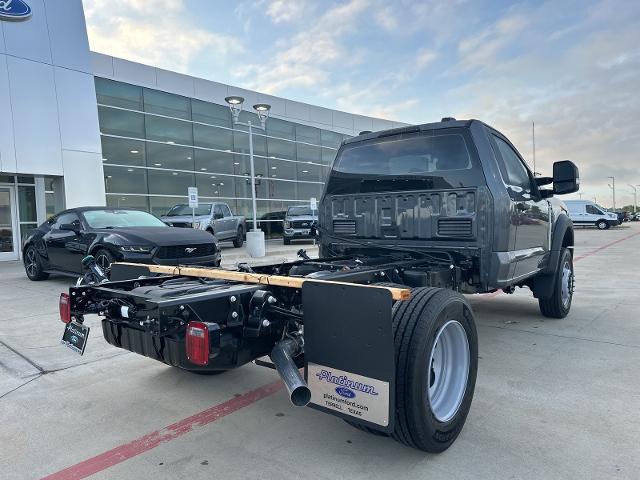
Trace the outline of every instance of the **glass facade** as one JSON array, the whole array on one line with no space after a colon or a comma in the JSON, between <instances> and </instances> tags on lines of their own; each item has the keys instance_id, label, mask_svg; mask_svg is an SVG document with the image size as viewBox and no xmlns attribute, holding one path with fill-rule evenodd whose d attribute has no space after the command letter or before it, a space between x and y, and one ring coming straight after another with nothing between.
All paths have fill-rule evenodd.
<instances>
[{"instance_id":1,"label":"glass facade","mask_svg":"<svg viewBox=\"0 0 640 480\"><path fill-rule=\"evenodd\" d=\"M246 126L233 126L229 107L138 86L96 77L95 81L100 125L107 205L129 206L147 210L157 215L165 214L172 205L186 202L187 187L197 186L201 201L221 200L229 204L236 214L252 218L250 182L249 140ZM269 222L280 222L287 206L307 203L311 197L320 197L329 166L341 141L345 138L342 134L271 117L266 124L266 131L253 129L255 174L260 178L256 187L258 216L262 228L269 231ZM239 121L260 125L256 115L242 111Z\"/></svg>"}]
</instances>

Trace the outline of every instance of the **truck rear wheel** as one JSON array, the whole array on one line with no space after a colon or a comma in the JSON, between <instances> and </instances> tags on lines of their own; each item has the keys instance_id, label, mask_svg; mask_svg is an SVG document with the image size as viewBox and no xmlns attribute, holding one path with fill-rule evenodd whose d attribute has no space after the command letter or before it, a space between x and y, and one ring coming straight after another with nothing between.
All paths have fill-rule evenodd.
<instances>
[{"instance_id":1,"label":"truck rear wheel","mask_svg":"<svg viewBox=\"0 0 640 480\"><path fill-rule=\"evenodd\" d=\"M393 329L396 355L395 428L391 435L396 440L408 446L437 454L447 449L455 440L462 429L470 408L476 382L478 353L477 335L473 313L469 305L462 295L447 289L426 287L413 289L412 298L408 301L396 302L393 309ZM360 430L380 435L387 435L366 426L348 422Z\"/></svg>"},{"instance_id":2,"label":"truck rear wheel","mask_svg":"<svg viewBox=\"0 0 640 480\"><path fill-rule=\"evenodd\" d=\"M398 441L414 448L429 452L438 453L447 449L459 435L470 409L476 382L478 354L477 334L472 309L462 295L447 289L425 287L414 289L410 301L398 302L394 305L393 322L396 356L396 422L392 437Z\"/></svg>"},{"instance_id":3,"label":"truck rear wheel","mask_svg":"<svg viewBox=\"0 0 640 480\"><path fill-rule=\"evenodd\" d=\"M565 248L561 252L559 265L553 276L553 295L547 299L539 298L539 305L541 313L546 317L555 318L562 318L566 317L570 310L574 287L573 258L569 249Z\"/></svg>"},{"instance_id":4,"label":"truck rear wheel","mask_svg":"<svg viewBox=\"0 0 640 480\"><path fill-rule=\"evenodd\" d=\"M243 246L244 242L244 234L243 227L239 226L236 233L236 237L233 240L233 245L235 248L239 248Z\"/></svg>"}]
</instances>

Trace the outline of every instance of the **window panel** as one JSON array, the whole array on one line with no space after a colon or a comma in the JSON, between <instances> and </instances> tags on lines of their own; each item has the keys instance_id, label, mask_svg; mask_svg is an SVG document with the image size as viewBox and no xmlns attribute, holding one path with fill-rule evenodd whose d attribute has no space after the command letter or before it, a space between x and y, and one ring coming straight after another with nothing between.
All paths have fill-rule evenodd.
<instances>
[{"instance_id":1,"label":"window panel","mask_svg":"<svg viewBox=\"0 0 640 480\"><path fill-rule=\"evenodd\" d=\"M269 198L282 199L296 199L296 182L292 182L273 180L269 180Z\"/></svg>"},{"instance_id":2,"label":"window panel","mask_svg":"<svg viewBox=\"0 0 640 480\"><path fill-rule=\"evenodd\" d=\"M31 185L35 184L35 181L33 176L17 176L17 183L23 184L27 184Z\"/></svg>"},{"instance_id":3,"label":"window panel","mask_svg":"<svg viewBox=\"0 0 640 480\"><path fill-rule=\"evenodd\" d=\"M112 195L107 195L106 199L108 207L123 207L134 208L139 209L145 211L149 211L148 197L144 196Z\"/></svg>"},{"instance_id":4,"label":"window panel","mask_svg":"<svg viewBox=\"0 0 640 480\"><path fill-rule=\"evenodd\" d=\"M147 189L146 170L141 168L134 168L111 166L104 165L105 191L108 193L126 193L147 194Z\"/></svg>"},{"instance_id":5,"label":"window panel","mask_svg":"<svg viewBox=\"0 0 640 480\"><path fill-rule=\"evenodd\" d=\"M337 151L326 148L322 148L321 161L321 163L328 165L331 165L336 155Z\"/></svg>"},{"instance_id":6,"label":"window panel","mask_svg":"<svg viewBox=\"0 0 640 480\"><path fill-rule=\"evenodd\" d=\"M26 223L20 223L21 241L24 242L29 235L30 235L32 230L36 229L39 225L35 222L30 222Z\"/></svg>"},{"instance_id":7,"label":"window panel","mask_svg":"<svg viewBox=\"0 0 640 480\"><path fill-rule=\"evenodd\" d=\"M147 139L187 145L193 145L193 138L192 123L188 122L149 115L145 118Z\"/></svg>"},{"instance_id":8,"label":"window panel","mask_svg":"<svg viewBox=\"0 0 640 480\"><path fill-rule=\"evenodd\" d=\"M267 135L286 139L295 140L295 124L290 122L274 118L267 119L266 125Z\"/></svg>"},{"instance_id":9,"label":"window panel","mask_svg":"<svg viewBox=\"0 0 640 480\"><path fill-rule=\"evenodd\" d=\"M19 222L36 222L37 220L36 208L35 187L29 186L18 186L19 208Z\"/></svg>"},{"instance_id":10,"label":"window panel","mask_svg":"<svg viewBox=\"0 0 640 480\"><path fill-rule=\"evenodd\" d=\"M297 180L302 181L306 181L319 182L324 181L324 172L323 167L313 164L296 162L297 174Z\"/></svg>"},{"instance_id":11,"label":"window panel","mask_svg":"<svg viewBox=\"0 0 640 480\"><path fill-rule=\"evenodd\" d=\"M232 151L233 149L233 132L230 130L198 124L193 124L194 136L195 145L201 147Z\"/></svg>"},{"instance_id":12,"label":"window panel","mask_svg":"<svg viewBox=\"0 0 640 480\"><path fill-rule=\"evenodd\" d=\"M234 154L208 150L195 149L195 171L205 171L215 173L227 173L231 174L235 173L234 166Z\"/></svg>"},{"instance_id":13,"label":"window panel","mask_svg":"<svg viewBox=\"0 0 640 480\"><path fill-rule=\"evenodd\" d=\"M172 207L178 204L186 203L187 199L185 189L185 198L165 197L149 197L150 213L158 217L165 215Z\"/></svg>"},{"instance_id":14,"label":"window panel","mask_svg":"<svg viewBox=\"0 0 640 480\"><path fill-rule=\"evenodd\" d=\"M148 167L194 171L194 149L189 147L148 142L146 160Z\"/></svg>"},{"instance_id":15,"label":"window panel","mask_svg":"<svg viewBox=\"0 0 640 480\"><path fill-rule=\"evenodd\" d=\"M297 198L304 201L309 201L310 198L314 197L319 200L321 196L323 186L320 184L316 184L299 182L297 185L298 189L298 194Z\"/></svg>"},{"instance_id":16,"label":"window panel","mask_svg":"<svg viewBox=\"0 0 640 480\"><path fill-rule=\"evenodd\" d=\"M95 82L97 101L100 104L110 105L118 107L142 111L142 89L141 87L102 78L96 77Z\"/></svg>"},{"instance_id":17,"label":"window panel","mask_svg":"<svg viewBox=\"0 0 640 480\"><path fill-rule=\"evenodd\" d=\"M238 153L243 153L250 154L249 135L245 132L237 130L233 132L234 144L234 151ZM260 155L267 156L267 144L265 136L253 134L253 139L254 155Z\"/></svg>"},{"instance_id":18,"label":"window panel","mask_svg":"<svg viewBox=\"0 0 640 480\"><path fill-rule=\"evenodd\" d=\"M299 161L321 163L321 148L304 144L296 144L297 152L297 160Z\"/></svg>"},{"instance_id":19,"label":"window panel","mask_svg":"<svg viewBox=\"0 0 640 480\"><path fill-rule=\"evenodd\" d=\"M500 138L494 135L494 139L503 160L498 162L504 180L506 184L522 188L525 192L531 192L531 180L528 172L522 161L510 145Z\"/></svg>"},{"instance_id":20,"label":"window panel","mask_svg":"<svg viewBox=\"0 0 640 480\"><path fill-rule=\"evenodd\" d=\"M296 166L297 162L287 161L270 158L269 161L269 169L268 178L273 179L285 179L296 180Z\"/></svg>"},{"instance_id":21,"label":"window panel","mask_svg":"<svg viewBox=\"0 0 640 480\"><path fill-rule=\"evenodd\" d=\"M250 175L251 168L250 163L250 156L246 155L237 155L237 153L234 157L234 173L238 175ZM267 176L267 159L260 157L254 156L254 172L256 176L260 175Z\"/></svg>"},{"instance_id":22,"label":"window panel","mask_svg":"<svg viewBox=\"0 0 640 480\"><path fill-rule=\"evenodd\" d=\"M15 176L5 175L0 175L0 183L8 183L12 184L15 182L14 177Z\"/></svg>"},{"instance_id":23,"label":"window panel","mask_svg":"<svg viewBox=\"0 0 640 480\"><path fill-rule=\"evenodd\" d=\"M140 113L132 112L105 107L98 107L100 131L106 134L138 138L145 138L145 122L144 115Z\"/></svg>"},{"instance_id":24,"label":"window panel","mask_svg":"<svg viewBox=\"0 0 640 480\"><path fill-rule=\"evenodd\" d=\"M145 142L137 140L110 137L106 136L101 136L103 162L107 164L133 165L140 166L145 166Z\"/></svg>"},{"instance_id":25,"label":"window panel","mask_svg":"<svg viewBox=\"0 0 640 480\"><path fill-rule=\"evenodd\" d=\"M236 197L235 184L235 177L232 177L224 175L196 175L196 184L199 196L206 197L221 197L234 198Z\"/></svg>"},{"instance_id":26,"label":"window panel","mask_svg":"<svg viewBox=\"0 0 640 480\"><path fill-rule=\"evenodd\" d=\"M268 156L296 160L296 144L290 141L268 138L267 141Z\"/></svg>"},{"instance_id":27,"label":"window panel","mask_svg":"<svg viewBox=\"0 0 640 480\"><path fill-rule=\"evenodd\" d=\"M244 177L234 177L235 187L236 194L237 198L245 198L250 199L252 195L251 192L250 179L249 175ZM265 179L261 177L260 178L256 177L256 197L265 199L269 197L267 197L267 183Z\"/></svg>"},{"instance_id":28,"label":"window panel","mask_svg":"<svg viewBox=\"0 0 640 480\"><path fill-rule=\"evenodd\" d=\"M192 117L193 121L207 123L231 128L231 116L230 109L226 106L219 105L194 99L192 99Z\"/></svg>"},{"instance_id":29,"label":"window panel","mask_svg":"<svg viewBox=\"0 0 640 480\"><path fill-rule=\"evenodd\" d=\"M321 145L326 147L337 148L339 147L343 139L343 135L338 133L326 130L321 130Z\"/></svg>"},{"instance_id":30,"label":"window panel","mask_svg":"<svg viewBox=\"0 0 640 480\"><path fill-rule=\"evenodd\" d=\"M156 90L144 88L143 92L144 102L144 108L146 112L159 114L167 116L191 120L191 104L189 98Z\"/></svg>"},{"instance_id":31,"label":"window panel","mask_svg":"<svg viewBox=\"0 0 640 480\"><path fill-rule=\"evenodd\" d=\"M183 195L186 200L188 187L195 186L195 181L193 173L176 172L159 170L148 170L149 194L170 195Z\"/></svg>"},{"instance_id":32,"label":"window panel","mask_svg":"<svg viewBox=\"0 0 640 480\"><path fill-rule=\"evenodd\" d=\"M316 145L321 145L320 134L320 129L313 127L298 124L296 127L296 140L299 142L303 142L310 143Z\"/></svg>"}]
</instances>

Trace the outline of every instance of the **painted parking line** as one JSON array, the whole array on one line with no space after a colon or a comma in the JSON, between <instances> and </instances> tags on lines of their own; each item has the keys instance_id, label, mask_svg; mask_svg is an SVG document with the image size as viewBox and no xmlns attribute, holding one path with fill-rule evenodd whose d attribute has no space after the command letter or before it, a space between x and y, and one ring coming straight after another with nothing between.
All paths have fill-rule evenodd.
<instances>
[{"instance_id":1,"label":"painted parking line","mask_svg":"<svg viewBox=\"0 0 640 480\"><path fill-rule=\"evenodd\" d=\"M574 258L574 263L582 259L586 258L595 254L610 247L623 242L632 238L640 234L640 231L632 234L612 242L606 244L591 251L585 253L581 255Z\"/></svg>"},{"instance_id":2,"label":"painted parking line","mask_svg":"<svg viewBox=\"0 0 640 480\"><path fill-rule=\"evenodd\" d=\"M202 411L168 426L81 462L45 477L42 480L72 480L83 479L153 449L162 444L176 439L190 432L195 428L205 426L271 395L283 389L283 382L278 380L262 386Z\"/></svg>"}]
</instances>

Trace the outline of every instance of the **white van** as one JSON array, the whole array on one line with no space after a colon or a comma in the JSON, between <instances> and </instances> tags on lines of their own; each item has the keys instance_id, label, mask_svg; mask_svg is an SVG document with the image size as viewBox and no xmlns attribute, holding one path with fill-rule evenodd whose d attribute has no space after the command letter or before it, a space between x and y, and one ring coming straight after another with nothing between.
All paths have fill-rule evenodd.
<instances>
[{"instance_id":1,"label":"white van","mask_svg":"<svg viewBox=\"0 0 640 480\"><path fill-rule=\"evenodd\" d=\"M604 208L589 200L564 200L569 212L569 216L575 225L595 225L598 229L603 230L608 229L609 227L618 225L619 221L616 213L609 212Z\"/></svg>"}]
</instances>

